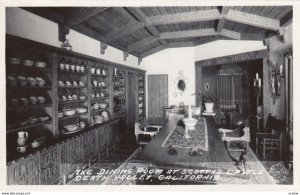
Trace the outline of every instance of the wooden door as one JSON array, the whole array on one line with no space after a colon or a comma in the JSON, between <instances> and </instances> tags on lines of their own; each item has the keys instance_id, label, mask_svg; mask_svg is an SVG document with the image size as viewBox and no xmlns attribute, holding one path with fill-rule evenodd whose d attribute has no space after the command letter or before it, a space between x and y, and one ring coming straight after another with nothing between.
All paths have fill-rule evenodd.
<instances>
[{"instance_id":1,"label":"wooden door","mask_svg":"<svg viewBox=\"0 0 300 195\"><path fill-rule=\"evenodd\" d=\"M128 129L134 129L134 124L138 119L138 100L137 94L138 86L138 77L137 73L133 72L128 72L128 84L127 105L126 113L127 125Z\"/></svg>"},{"instance_id":2,"label":"wooden door","mask_svg":"<svg viewBox=\"0 0 300 195\"><path fill-rule=\"evenodd\" d=\"M163 120L166 118L165 107L167 107L168 103L168 75L162 74L158 75L148 75L147 77L148 93L147 91L148 97L148 119L158 119Z\"/></svg>"}]
</instances>

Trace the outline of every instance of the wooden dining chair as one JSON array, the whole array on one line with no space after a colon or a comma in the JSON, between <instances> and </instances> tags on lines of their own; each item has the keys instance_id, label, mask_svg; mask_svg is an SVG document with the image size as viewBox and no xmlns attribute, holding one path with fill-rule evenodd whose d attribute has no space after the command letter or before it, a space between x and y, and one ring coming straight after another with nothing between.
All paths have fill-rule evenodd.
<instances>
[{"instance_id":1,"label":"wooden dining chair","mask_svg":"<svg viewBox=\"0 0 300 195\"><path fill-rule=\"evenodd\" d=\"M256 153L259 154L259 149L262 148L262 153L263 159L266 159L266 155L267 151L278 151L279 153L279 159L281 159L282 149L282 135L284 128L284 121L280 120L277 119L269 114L268 118L267 119L266 128L262 131L256 133Z\"/></svg>"},{"instance_id":2,"label":"wooden dining chair","mask_svg":"<svg viewBox=\"0 0 300 195\"><path fill-rule=\"evenodd\" d=\"M150 124L148 121L148 119L144 119L144 120L136 122L135 123L135 132L136 140L138 145L145 145L151 140L152 140L155 135L160 131L163 126L164 125L160 125Z\"/></svg>"}]
</instances>

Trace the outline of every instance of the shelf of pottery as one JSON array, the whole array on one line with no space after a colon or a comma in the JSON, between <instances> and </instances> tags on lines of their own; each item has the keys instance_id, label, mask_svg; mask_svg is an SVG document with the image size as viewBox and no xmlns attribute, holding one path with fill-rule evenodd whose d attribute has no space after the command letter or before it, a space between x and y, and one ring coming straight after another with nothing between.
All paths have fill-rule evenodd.
<instances>
[{"instance_id":1,"label":"shelf of pottery","mask_svg":"<svg viewBox=\"0 0 300 195\"><path fill-rule=\"evenodd\" d=\"M90 81L91 85L91 123L92 125L96 124L100 124L104 122L105 121L109 120L110 116L110 98L111 90L110 86L111 80L110 68L106 65L95 62L94 64L93 62L90 69L91 77Z\"/></svg>"},{"instance_id":2,"label":"shelf of pottery","mask_svg":"<svg viewBox=\"0 0 300 195\"><path fill-rule=\"evenodd\" d=\"M145 117L145 91L144 93L145 87L145 78L144 80L145 75L141 74L139 74L138 79L138 118L141 119Z\"/></svg>"},{"instance_id":3,"label":"shelf of pottery","mask_svg":"<svg viewBox=\"0 0 300 195\"><path fill-rule=\"evenodd\" d=\"M52 84L53 76L52 64L51 62L52 54L40 50L33 47L27 48L21 45L17 46L12 44L7 44L6 57L6 106L6 117L7 151L18 151L22 153L29 149L38 147L46 141L46 135L54 131L53 122L54 111L52 106L53 102L53 82Z\"/></svg>"},{"instance_id":4,"label":"shelf of pottery","mask_svg":"<svg viewBox=\"0 0 300 195\"><path fill-rule=\"evenodd\" d=\"M118 68L114 68L113 71L113 76L112 80L113 86L113 113L114 117L116 117L125 114L126 108L126 77L125 70Z\"/></svg>"},{"instance_id":5,"label":"shelf of pottery","mask_svg":"<svg viewBox=\"0 0 300 195\"><path fill-rule=\"evenodd\" d=\"M57 76L57 82L58 90L57 94L58 104L58 129L60 134L65 135L72 134L82 130L89 126L89 109L87 93L88 93L88 76L87 69L88 65L86 60L75 56L62 55L58 57Z\"/></svg>"}]
</instances>

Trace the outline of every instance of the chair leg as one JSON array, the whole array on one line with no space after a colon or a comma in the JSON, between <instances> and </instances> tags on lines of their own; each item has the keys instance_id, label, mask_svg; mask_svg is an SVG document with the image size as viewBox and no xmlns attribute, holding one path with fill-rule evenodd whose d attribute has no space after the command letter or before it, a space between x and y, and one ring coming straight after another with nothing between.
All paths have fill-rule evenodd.
<instances>
[{"instance_id":1,"label":"chair leg","mask_svg":"<svg viewBox=\"0 0 300 195\"><path fill-rule=\"evenodd\" d=\"M265 140L263 140L263 159L265 160L266 153L265 148Z\"/></svg>"},{"instance_id":2,"label":"chair leg","mask_svg":"<svg viewBox=\"0 0 300 195\"><path fill-rule=\"evenodd\" d=\"M278 160L281 160L282 150L281 145L281 141L279 144L279 157L280 159Z\"/></svg>"},{"instance_id":3,"label":"chair leg","mask_svg":"<svg viewBox=\"0 0 300 195\"><path fill-rule=\"evenodd\" d=\"M258 138L256 136L256 147L255 145L256 149L256 154L258 154Z\"/></svg>"}]
</instances>

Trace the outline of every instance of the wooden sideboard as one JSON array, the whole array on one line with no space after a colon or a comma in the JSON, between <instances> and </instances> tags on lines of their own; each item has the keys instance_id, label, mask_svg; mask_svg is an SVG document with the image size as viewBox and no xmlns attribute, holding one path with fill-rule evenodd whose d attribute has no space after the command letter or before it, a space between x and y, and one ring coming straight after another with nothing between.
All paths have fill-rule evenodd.
<instances>
[{"instance_id":1,"label":"wooden sideboard","mask_svg":"<svg viewBox=\"0 0 300 195\"><path fill-rule=\"evenodd\" d=\"M81 134L62 141L41 150L37 152L18 159L14 161L9 162L7 166L7 185L36 185L59 184L64 184L74 178L76 169L85 169L94 163L99 161L109 153L107 152L114 150L119 143L119 119L115 119L103 125L100 125L88 131Z\"/></svg>"}]
</instances>

